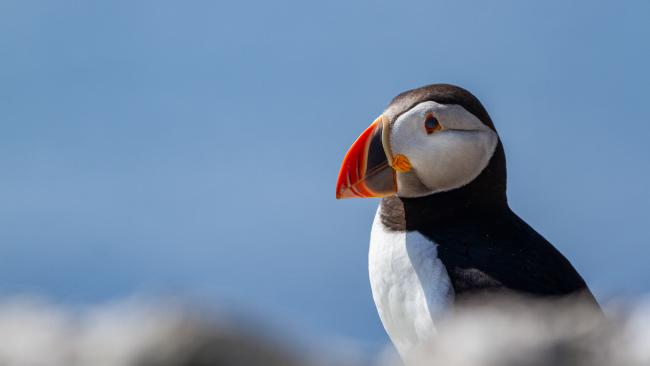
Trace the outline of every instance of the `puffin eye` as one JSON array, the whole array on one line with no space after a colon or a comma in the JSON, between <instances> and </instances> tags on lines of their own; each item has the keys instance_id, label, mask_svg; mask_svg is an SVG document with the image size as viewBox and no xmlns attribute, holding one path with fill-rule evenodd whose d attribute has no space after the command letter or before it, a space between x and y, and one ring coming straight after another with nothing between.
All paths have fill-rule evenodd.
<instances>
[{"instance_id":1,"label":"puffin eye","mask_svg":"<svg viewBox=\"0 0 650 366\"><path fill-rule=\"evenodd\" d=\"M435 132L440 130L442 127L438 121L433 115L429 114L428 114L425 119L424 124L425 129L427 133L427 134L431 134Z\"/></svg>"}]
</instances>

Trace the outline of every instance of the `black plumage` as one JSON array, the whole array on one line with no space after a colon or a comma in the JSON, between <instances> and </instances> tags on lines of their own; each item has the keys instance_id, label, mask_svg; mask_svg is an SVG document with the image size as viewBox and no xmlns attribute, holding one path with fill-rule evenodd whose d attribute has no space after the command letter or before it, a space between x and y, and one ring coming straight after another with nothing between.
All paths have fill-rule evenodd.
<instances>
[{"instance_id":1,"label":"black plumage","mask_svg":"<svg viewBox=\"0 0 650 366\"><path fill-rule=\"evenodd\" d=\"M558 296L581 293L591 302L596 303L583 279L564 256L552 245L514 213L508 205L506 193L506 164L504 150L500 140L491 159L478 177L465 186L449 191L416 198L389 197L382 200L381 218L384 225L391 230L417 231L438 244L438 256L446 267L456 294L458 302L476 293L494 292L513 292L539 296ZM472 94L462 88L445 84L435 84L402 93L391 102L385 113L391 122L418 103L432 101L443 104L456 104L462 106L496 132L493 122L483 106Z\"/></svg>"}]
</instances>

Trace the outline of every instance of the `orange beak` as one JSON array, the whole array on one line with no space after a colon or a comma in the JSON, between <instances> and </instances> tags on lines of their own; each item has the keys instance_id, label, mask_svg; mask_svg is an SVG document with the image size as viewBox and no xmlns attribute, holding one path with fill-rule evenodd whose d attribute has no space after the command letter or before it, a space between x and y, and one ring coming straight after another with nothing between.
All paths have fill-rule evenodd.
<instances>
[{"instance_id":1,"label":"orange beak","mask_svg":"<svg viewBox=\"0 0 650 366\"><path fill-rule=\"evenodd\" d=\"M395 194L397 191L396 170L391 167L392 159L388 138L389 134L389 127L387 118L381 115L360 135L350 148L344 158L337 181L336 192L336 198L364 198L383 197Z\"/></svg>"}]
</instances>

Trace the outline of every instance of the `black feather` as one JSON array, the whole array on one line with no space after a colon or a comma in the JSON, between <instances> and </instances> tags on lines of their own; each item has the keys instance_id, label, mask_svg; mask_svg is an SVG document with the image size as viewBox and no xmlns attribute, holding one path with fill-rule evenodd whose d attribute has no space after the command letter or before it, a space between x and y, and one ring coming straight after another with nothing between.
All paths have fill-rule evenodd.
<instances>
[{"instance_id":1,"label":"black feather","mask_svg":"<svg viewBox=\"0 0 650 366\"><path fill-rule=\"evenodd\" d=\"M560 296L583 292L590 301L596 303L583 279L564 256L551 244L509 209L506 193L506 165L504 149L500 141L487 166L476 179L461 188L417 198L388 197L382 200L381 216L382 222L389 230L402 231L417 231L437 244L439 257L446 267L459 301L473 294L489 292L513 292L541 296ZM492 129L496 130L488 114L477 98L464 89L446 84L435 84L402 93L391 102L385 113L391 121L417 104L426 101L433 101L443 104L459 104Z\"/></svg>"}]
</instances>

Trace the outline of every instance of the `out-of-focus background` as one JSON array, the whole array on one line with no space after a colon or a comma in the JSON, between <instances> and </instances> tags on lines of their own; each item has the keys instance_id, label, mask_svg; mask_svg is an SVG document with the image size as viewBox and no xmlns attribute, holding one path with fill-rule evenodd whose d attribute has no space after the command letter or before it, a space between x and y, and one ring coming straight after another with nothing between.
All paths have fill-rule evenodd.
<instances>
[{"instance_id":1,"label":"out-of-focus background","mask_svg":"<svg viewBox=\"0 0 650 366\"><path fill-rule=\"evenodd\" d=\"M90 306L141 293L193 299L209 307L224 309L313 341L350 345L372 355L389 342L376 314L367 279L367 246L376 200L334 200L334 186L341 160L349 145L398 92L433 82L457 83L475 93L490 112L506 148L510 206L570 258L602 302L616 296L638 296L650 291L650 214L650 115L648 108L650 77L650 2L545 1L541 2L401 1L90 1L2 0L0 10L0 297L35 293L65 307Z\"/></svg>"}]
</instances>

